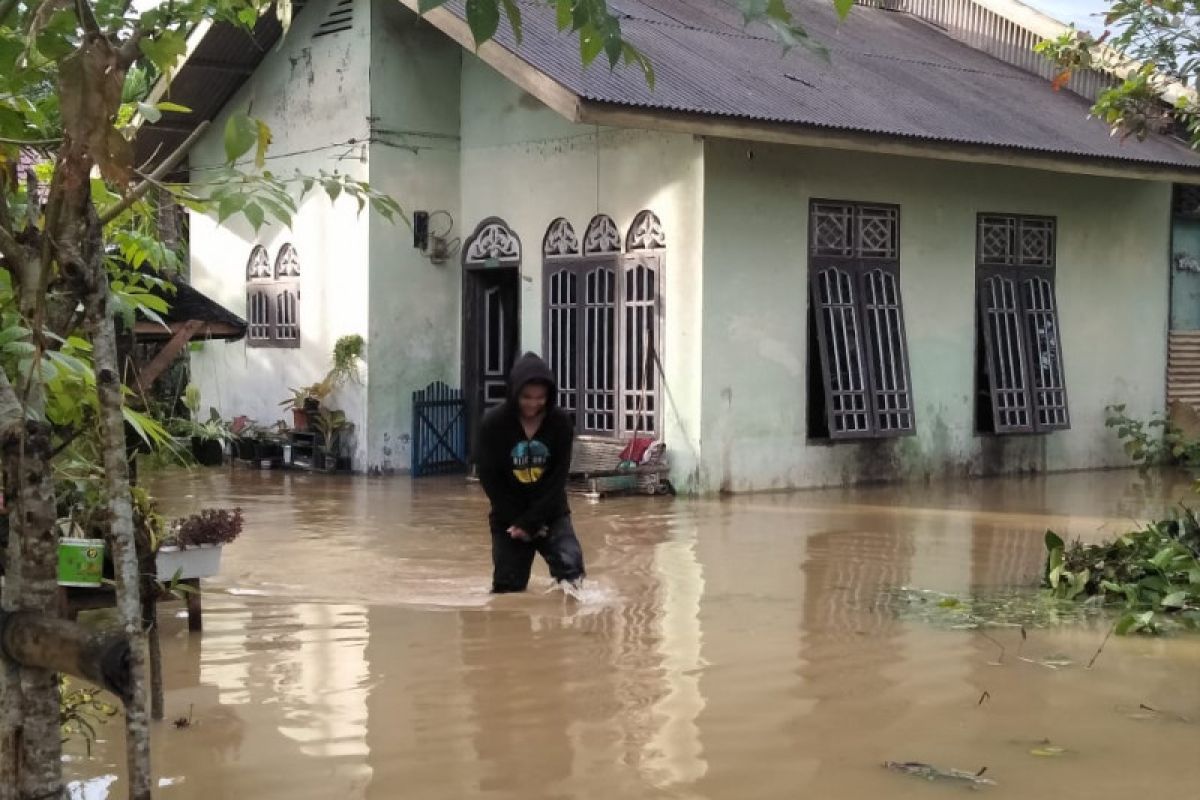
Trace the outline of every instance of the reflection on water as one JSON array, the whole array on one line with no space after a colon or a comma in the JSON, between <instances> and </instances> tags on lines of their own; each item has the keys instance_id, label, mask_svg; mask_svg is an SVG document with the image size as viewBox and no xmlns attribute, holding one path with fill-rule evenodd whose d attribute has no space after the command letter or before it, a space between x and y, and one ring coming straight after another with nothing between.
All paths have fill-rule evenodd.
<instances>
[{"instance_id":1,"label":"reflection on water","mask_svg":"<svg viewBox=\"0 0 1200 800\"><path fill-rule=\"evenodd\" d=\"M971 771L987 766L993 796L1123 798L1146 791L1192 797L1200 777L1193 750L1200 737L1200 639L1113 639L1092 671L1084 668L1105 633L1103 622L1034 631L1023 645L1015 631L989 632L1004 649L976 631L944 629L901 616L881 598L899 585L955 594L1030 585L1040 575L1044 529L1087 540L1107 536L1191 493L1185 482L1116 473L815 492L720 501L616 500L576 509L591 576L583 603L542 592L549 579L540 571L528 595L489 597L485 505L477 490L458 481L367 480L215 470L159 476L153 488L173 515L210 505L241 505L248 520L243 538L226 550L221 576L206 587L204 634L191 634L173 606L161 613L168 717L154 732L158 793L163 798L594 798L918 798L942 788L882 769L881 762L914 760ZM71 753L72 798L121 796L121 725L107 724L92 757Z\"/></svg>"}]
</instances>

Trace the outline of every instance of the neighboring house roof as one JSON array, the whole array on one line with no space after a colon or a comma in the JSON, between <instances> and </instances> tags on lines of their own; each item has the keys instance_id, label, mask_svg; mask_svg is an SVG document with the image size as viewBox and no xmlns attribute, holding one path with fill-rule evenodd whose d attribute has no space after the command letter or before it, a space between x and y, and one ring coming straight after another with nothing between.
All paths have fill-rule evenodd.
<instances>
[{"instance_id":1,"label":"neighboring house roof","mask_svg":"<svg viewBox=\"0 0 1200 800\"><path fill-rule=\"evenodd\" d=\"M175 293L157 285L149 291L169 304L169 312L162 317L169 329L149 320L140 319L135 326L139 340L168 339L188 323L200 323L191 327L191 338L235 341L245 337L247 322L187 283L181 277L171 278Z\"/></svg>"},{"instance_id":2,"label":"neighboring house roof","mask_svg":"<svg viewBox=\"0 0 1200 800\"><path fill-rule=\"evenodd\" d=\"M251 34L227 23L202 22L189 36L186 59L167 89L160 83L152 92L148 102L170 101L190 109L192 113L164 112L158 123L142 123L135 138L136 163L165 158L181 145L201 121L213 119L230 100L280 38L283 29L274 13L267 13L260 17ZM296 3L296 14L302 9L303 3Z\"/></svg>"},{"instance_id":3,"label":"neighboring house roof","mask_svg":"<svg viewBox=\"0 0 1200 800\"><path fill-rule=\"evenodd\" d=\"M1103 121L1088 118L1090 103L1069 91L1054 91L1049 82L958 41L911 14L859 6L840 24L829 0L797 0L789 4L813 38L830 49L829 61L797 47L785 55L777 38L764 25L745 27L735 5L711 0L609 0L609 8L620 14L623 36L650 59L657 77L653 90L636 68L608 69L602 55L591 69L581 67L577 39L557 30L554 8L546 3L518 0L522 11L524 39L519 48L506 24L496 37L499 45L586 103L896 137L933 144L954 143L1064 156L1200 170L1200 158L1183 143L1165 136L1121 142ZM465 2L454 0L445 7L460 20L465 20Z\"/></svg>"}]
</instances>

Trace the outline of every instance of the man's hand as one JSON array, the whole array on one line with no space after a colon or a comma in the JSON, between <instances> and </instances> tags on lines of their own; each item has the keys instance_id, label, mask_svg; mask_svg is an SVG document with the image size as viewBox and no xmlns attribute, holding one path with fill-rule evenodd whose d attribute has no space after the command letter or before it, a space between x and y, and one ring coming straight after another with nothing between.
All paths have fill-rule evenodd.
<instances>
[{"instance_id":1,"label":"man's hand","mask_svg":"<svg viewBox=\"0 0 1200 800\"><path fill-rule=\"evenodd\" d=\"M509 527L508 530L509 535L514 539L520 541L530 541L530 535L522 529L514 525Z\"/></svg>"}]
</instances>

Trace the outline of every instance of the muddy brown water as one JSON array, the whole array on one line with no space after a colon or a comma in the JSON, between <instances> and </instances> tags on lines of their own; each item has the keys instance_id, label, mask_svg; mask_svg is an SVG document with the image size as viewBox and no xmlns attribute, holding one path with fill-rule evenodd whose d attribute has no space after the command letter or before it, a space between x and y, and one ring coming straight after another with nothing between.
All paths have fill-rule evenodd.
<instances>
[{"instance_id":1,"label":"muddy brown water","mask_svg":"<svg viewBox=\"0 0 1200 800\"><path fill-rule=\"evenodd\" d=\"M1031 631L1018 659L1018 631L992 630L1009 655L996 667L997 647L978 633L902 618L878 598L897 585L958 593L1037 583L1045 529L1084 539L1104 537L1193 493L1188 483L1121 472L746 497L721 502L638 498L576 504L576 522L592 572L582 604L542 592L549 582L539 562L530 594L492 598L486 593L489 561L482 494L458 480L355 479L220 469L162 474L150 482L168 513L179 515L212 505L241 505L247 530L226 552L220 577L206 584L203 634L189 634L179 606L164 606L161 614L168 720L154 728L156 781L160 798L358 799L423 798L916 798L961 796L968 789L886 771L883 761L920 761L984 774L998 783L982 791L998 798L1200 796L1200 638L1113 638L1092 670L1084 669L1106 632L1103 622ZM74 798L123 797L121 724L107 723L90 758L73 742L68 767ZM1066 752L1050 757L1031 754L1047 741Z\"/></svg>"}]
</instances>

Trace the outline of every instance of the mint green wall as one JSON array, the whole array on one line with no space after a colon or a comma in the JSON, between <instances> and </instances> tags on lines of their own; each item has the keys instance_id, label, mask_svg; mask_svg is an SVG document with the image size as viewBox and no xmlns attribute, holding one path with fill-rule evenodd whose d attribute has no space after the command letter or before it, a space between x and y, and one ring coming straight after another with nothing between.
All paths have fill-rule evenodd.
<instances>
[{"instance_id":1,"label":"mint green wall","mask_svg":"<svg viewBox=\"0 0 1200 800\"><path fill-rule=\"evenodd\" d=\"M1171 329L1176 330L1200 330L1200 273L1173 268L1172 276L1171 313ZM1200 220L1175 218L1172 224L1172 264L1176 257L1183 255L1200 261Z\"/></svg>"},{"instance_id":2,"label":"mint green wall","mask_svg":"<svg viewBox=\"0 0 1200 800\"><path fill-rule=\"evenodd\" d=\"M1097 467L1126 463L1113 435L1102 425L1105 404L1126 401L1132 414L1143 416L1163 408L1168 292L1169 185L1053 174L1026 170L710 139L705 146L702 489L740 491L826 485L876 479L916 478ZM901 273L918 428L916 437L876 443L826 445L806 442L807 208L812 197L895 203L901 205ZM975 214L984 210L1058 216L1058 298L1072 430L1039 437L977 437L973 432Z\"/></svg>"},{"instance_id":3,"label":"mint green wall","mask_svg":"<svg viewBox=\"0 0 1200 800\"><path fill-rule=\"evenodd\" d=\"M459 221L459 97L461 49L395 0L374 0L370 69L371 144L370 171L372 185L396 199L407 215L417 210L448 212ZM411 393L437 379L458 386L457 337L458 271L453 262L437 266L413 246L412 229L398 219L394 225L376 213L370 215L369 351L369 443L367 468L373 471L407 470L411 462Z\"/></svg>"},{"instance_id":4,"label":"mint green wall","mask_svg":"<svg viewBox=\"0 0 1200 800\"><path fill-rule=\"evenodd\" d=\"M639 211L649 208L661 218L667 240L663 356L668 388L665 433L676 477L686 485L693 479L699 455L700 331L703 171L703 145L695 136L572 125L472 56L464 55L462 93L461 230L466 237L483 218L501 216L520 237L523 249L521 306L522 347L542 350L542 241L548 225L559 216L568 218L581 238L592 216L602 212L611 216L624 234Z\"/></svg>"}]
</instances>

